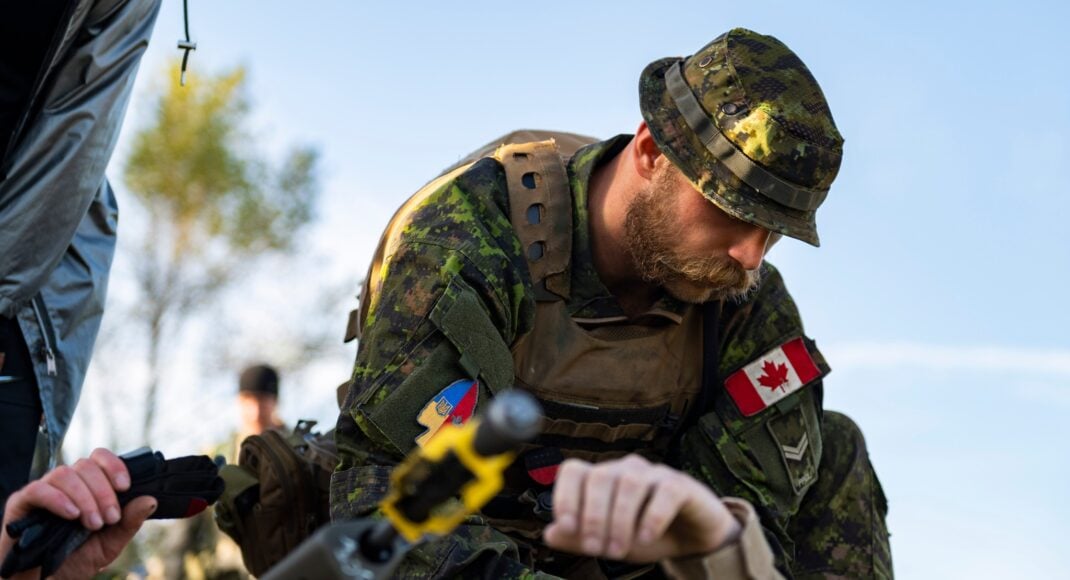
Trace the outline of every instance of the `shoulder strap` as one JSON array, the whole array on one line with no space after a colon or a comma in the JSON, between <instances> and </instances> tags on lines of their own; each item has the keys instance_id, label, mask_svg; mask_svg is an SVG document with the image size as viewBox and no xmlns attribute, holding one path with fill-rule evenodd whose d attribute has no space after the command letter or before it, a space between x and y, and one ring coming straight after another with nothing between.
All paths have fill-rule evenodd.
<instances>
[{"instance_id":1,"label":"shoulder strap","mask_svg":"<svg viewBox=\"0 0 1070 580\"><path fill-rule=\"evenodd\" d=\"M566 168L557 148L553 139L545 141L502 145L494 155L502 163L506 175L510 205L510 220L521 243L529 268L538 301L550 301L567 299L570 291L569 265L572 245L572 200Z\"/></svg>"},{"instance_id":2,"label":"shoulder strap","mask_svg":"<svg viewBox=\"0 0 1070 580\"><path fill-rule=\"evenodd\" d=\"M723 301L719 300L714 302L707 302L701 305L702 327L702 384L700 392L693 405L687 412L683 422L674 435L677 439L688 431L709 409L714 399L716 389L720 388L720 376L719 372L721 348L721 339L719 329L719 324L723 310Z\"/></svg>"},{"instance_id":3,"label":"shoulder strap","mask_svg":"<svg viewBox=\"0 0 1070 580\"><path fill-rule=\"evenodd\" d=\"M597 138L573 133L536 130L517 130L502 136L464 157L418 191L397 211L383 233L363 283L359 307L351 312L344 339L348 342L360 337L373 295L378 289L380 269L392 253L389 240L417 203L447 181L461 174L474 162L496 151L495 156L506 168L512 212L511 221L519 234L528 220L527 209L539 203L522 194L519 201L514 200L514 192L527 191L525 179L536 185L535 189L546 192L548 199L557 199L557 204L532 211L532 217L548 225L536 229L550 232L549 225L554 224L552 232L562 232L568 238L555 242L555 259L540 265L538 271L543 273L536 286L540 299L559 299L569 295L568 264L571 253L571 197L566 170L562 155L570 156L583 146L597 142ZM548 235L541 239L534 239L524 245L526 253L531 243L542 241L544 245L539 247L546 253ZM531 147L532 151L511 150L515 148ZM529 154L528 158L518 158L514 153ZM526 159L527 166L518 162ZM529 265L534 261L528 254ZM549 281L546 274L554 274ZM526 141L520 145L510 144Z\"/></svg>"}]
</instances>

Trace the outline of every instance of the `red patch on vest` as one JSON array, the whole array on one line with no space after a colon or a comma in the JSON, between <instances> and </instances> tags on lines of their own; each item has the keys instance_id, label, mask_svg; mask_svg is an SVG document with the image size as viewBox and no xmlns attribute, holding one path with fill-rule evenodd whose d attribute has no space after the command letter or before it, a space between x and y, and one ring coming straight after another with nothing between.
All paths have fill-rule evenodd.
<instances>
[{"instance_id":1,"label":"red patch on vest","mask_svg":"<svg viewBox=\"0 0 1070 580\"><path fill-rule=\"evenodd\" d=\"M524 455L524 463L527 473L533 480L541 485L548 486L555 481L561 462L565 459L560 450L554 447L544 447L544 448L533 450Z\"/></svg>"},{"instance_id":2,"label":"red patch on vest","mask_svg":"<svg viewBox=\"0 0 1070 580\"><path fill-rule=\"evenodd\" d=\"M531 478L539 484L547 486L551 484L555 481L560 465L551 466L533 469L529 469L528 473Z\"/></svg>"}]
</instances>

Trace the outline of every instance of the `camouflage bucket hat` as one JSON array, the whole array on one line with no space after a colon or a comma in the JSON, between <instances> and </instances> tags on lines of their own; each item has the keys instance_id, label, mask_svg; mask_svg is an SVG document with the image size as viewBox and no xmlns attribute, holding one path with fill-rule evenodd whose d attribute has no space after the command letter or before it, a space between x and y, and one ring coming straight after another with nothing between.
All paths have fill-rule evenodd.
<instances>
[{"instance_id":1,"label":"camouflage bucket hat","mask_svg":"<svg viewBox=\"0 0 1070 580\"><path fill-rule=\"evenodd\" d=\"M660 151L668 157L707 199L732 216L818 247L815 215L840 167L843 143L821 89L803 62L783 42L739 27L724 34L687 59L667 58L650 63L640 77L640 106L644 118Z\"/></svg>"}]
</instances>

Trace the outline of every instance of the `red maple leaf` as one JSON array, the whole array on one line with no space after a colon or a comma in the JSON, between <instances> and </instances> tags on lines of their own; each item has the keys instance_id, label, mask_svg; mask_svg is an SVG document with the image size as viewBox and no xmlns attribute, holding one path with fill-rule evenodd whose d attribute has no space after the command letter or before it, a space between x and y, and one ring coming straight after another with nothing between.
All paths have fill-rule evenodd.
<instances>
[{"instance_id":1,"label":"red maple leaf","mask_svg":"<svg viewBox=\"0 0 1070 580\"><path fill-rule=\"evenodd\" d=\"M764 374L757 379L761 385L771 389L775 389L781 387L788 382L788 370L786 364L778 364L771 361L764 361L762 368Z\"/></svg>"}]
</instances>

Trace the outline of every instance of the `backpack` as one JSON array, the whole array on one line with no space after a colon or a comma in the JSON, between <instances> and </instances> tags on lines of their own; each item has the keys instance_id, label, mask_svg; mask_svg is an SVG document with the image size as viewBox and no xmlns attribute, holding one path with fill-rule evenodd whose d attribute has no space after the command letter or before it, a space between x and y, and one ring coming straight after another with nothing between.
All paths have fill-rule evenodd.
<instances>
[{"instance_id":1,"label":"backpack","mask_svg":"<svg viewBox=\"0 0 1070 580\"><path fill-rule=\"evenodd\" d=\"M338 460L333 430L323 434L311 432L316 421L300 421L291 433L269 430L242 440L237 465L224 465L219 471L227 486L214 511L217 526L239 545L246 568L255 575L261 575L292 551L318 528L329 523L329 495L330 479Z\"/></svg>"}]
</instances>

